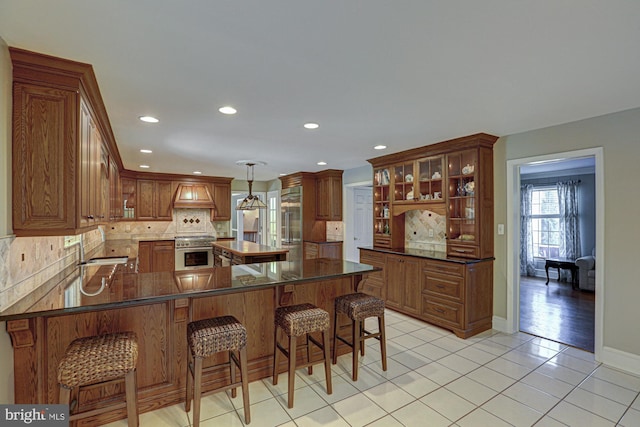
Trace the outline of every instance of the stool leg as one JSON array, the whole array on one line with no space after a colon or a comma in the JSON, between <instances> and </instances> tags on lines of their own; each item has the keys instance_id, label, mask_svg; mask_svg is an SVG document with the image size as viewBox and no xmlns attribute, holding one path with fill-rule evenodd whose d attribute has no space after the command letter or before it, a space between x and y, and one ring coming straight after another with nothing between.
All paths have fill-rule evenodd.
<instances>
[{"instance_id":1,"label":"stool leg","mask_svg":"<svg viewBox=\"0 0 640 427\"><path fill-rule=\"evenodd\" d=\"M382 367L383 371L387 371L387 362L386 345L385 322L384 318L384 314L378 317L378 324L380 336L380 343L382 363Z\"/></svg>"},{"instance_id":2,"label":"stool leg","mask_svg":"<svg viewBox=\"0 0 640 427\"><path fill-rule=\"evenodd\" d=\"M194 364L194 396L193 421L192 423L193 427L199 427L200 419L201 395L201 387L202 373L203 359L200 357L195 357Z\"/></svg>"},{"instance_id":3,"label":"stool leg","mask_svg":"<svg viewBox=\"0 0 640 427\"><path fill-rule=\"evenodd\" d=\"M71 389L68 388L61 385L60 384L59 393L59 403L61 404L65 404L68 406L70 406L71 393Z\"/></svg>"},{"instance_id":4,"label":"stool leg","mask_svg":"<svg viewBox=\"0 0 640 427\"><path fill-rule=\"evenodd\" d=\"M366 345L365 345L363 337L364 337L364 333L365 327L364 328L365 322L365 320L363 320L358 322L360 327L360 331L359 332L361 340L360 351L361 356L364 356L365 354L365 349Z\"/></svg>"},{"instance_id":5,"label":"stool leg","mask_svg":"<svg viewBox=\"0 0 640 427\"><path fill-rule=\"evenodd\" d=\"M312 350L310 346L310 343L309 334L306 334L306 344L307 358L307 362L311 364L311 354ZM313 366L309 365L307 369L308 370L308 374L311 375L313 374Z\"/></svg>"},{"instance_id":6,"label":"stool leg","mask_svg":"<svg viewBox=\"0 0 640 427\"><path fill-rule=\"evenodd\" d=\"M330 349L329 330L322 331L324 357L325 371L327 394L332 394L332 381L331 370L330 353Z\"/></svg>"},{"instance_id":7,"label":"stool leg","mask_svg":"<svg viewBox=\"0 0 640 427\"><path fill-rule=\"evenodd\" d=\"M288 382L288 407L293 409L294 397L295 380L296 360L296 337L292 335L289 338L289 359Z\"/></svg>"},{"instance_id":8,"label":"stool leg","mask_svg":"<svg viewBox=\"0 0 640 427\"><path fill-rule=\"evenodd\" d=\"M337 359L338 339L337 331L338 323L338 311L334 309L334 314L333 335L333 341L334 345L333 350L333 354L332 363L335 364L337 363Z\"/></svg>"},{"instance_id":9,"label":"stool leg","mask_svg":"<svg viewBox=\"0 0 640 427\"><path fill-rule=\"evenodd\" d=\"M248 377L247 350L245 346L239 350L240 358L240 367L242 386L243 401L244 407L245 424L249 424L251 422L250 411L250 405L248 385L249 383Z\"/></svg>"},{"instance_id":10,"label":"stool leg","mask_svg":"<svg viewBox=\"0 0 640 427\"><path fill-rule=\"evenodd\" d=\"M136 371L135 369L128 372L125 376L125 387L126 401L128 424L129 427L137 427L139 424L137 406L136 381Z\"/></svg>"},{"instance_id":11,"label":"stool leg","mask_svg":"<svg viewBox=\"0 0 640 427\"><path fill-rule=\"evenodd\" d=\"M194 381L192 369L193 357L190 350L188 350L187 372L186 383L186 389L185 412L189 412L191 408L191 401L193 397L193 383Z\"/></svg>"},{"instance_id":12,"label":"stool leg","mask_svg":"<svg viewBox=\"0 0 640 427\"><path fill-rule=\"evenodd\" d=\"M229 351L229 356L230 376L231 384L236 383L236 367L234 361L233 363L232 355L232 351ZM237 388L233 388L232 390L231 388L231 397L234 398L237 396Z\"/></svg>"},{"instance_id":13,"label":"stool leg","mask_svg":"<svg viewBox=\"0 0 640 427\"><path fill-rule=\"evenodd\" d=\"M352 359L352 377L353 381L357 381L358 373L358 355L360 351L361 340L360 339L360 322L354 320L352 323L352 342L353 346Z\"/></svg>"},{"instance_id":14,"label":"stool leg","mask_svg":"<svg viewBox=\"0 0 640 427\"><path fill-rule=\"evenodd\" d=\"M280 350L279 352L278 345L278 327L276 324L275 328L274 337L274 353L273 376L273 382L272 380L273 385L277 385L278 383L278 361Z\"/></svg>"}]
</instances>

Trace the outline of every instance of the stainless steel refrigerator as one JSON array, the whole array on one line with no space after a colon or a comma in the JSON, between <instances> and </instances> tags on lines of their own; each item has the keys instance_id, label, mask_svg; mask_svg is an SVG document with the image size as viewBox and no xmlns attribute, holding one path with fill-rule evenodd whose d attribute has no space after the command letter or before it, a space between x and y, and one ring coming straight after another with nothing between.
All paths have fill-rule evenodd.
<instances>
[{"instance_id":1,"label":"stainless steel refrigerator","mask_svg":"<svg viewBox=\"0 0 640 427\"><path fill-rule=\"evenodd\" d=\"M289 249L288 260L292 261L301 260L303 247L302 232L302 187L298 186L281 190L281 247Z\"/></svg>"}]
</instances>

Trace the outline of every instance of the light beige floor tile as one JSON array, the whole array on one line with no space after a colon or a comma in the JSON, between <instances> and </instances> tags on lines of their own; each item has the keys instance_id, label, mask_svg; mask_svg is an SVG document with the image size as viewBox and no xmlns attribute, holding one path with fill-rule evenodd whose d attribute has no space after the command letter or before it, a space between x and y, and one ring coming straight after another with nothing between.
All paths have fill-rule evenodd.
<instances>
[{"instance_id":1,"label":"light beige floor tile","mask_svg":"<svg viewBox=\"0 0 640 427\"><path fill-rule=\"evenodd\" d=\"M543 416L543 413L537 411L504 395L499 395L483 405L482 408L497 417L515 426L531 426Z\"/></svg>"},{"instance_id":2,"label":"light beige floor tile","mask_svg":"<svg viewBox=\"0 0 640 427\"><path fill-rule=\"evenodd\" d=\"M597 362L596 362L594 353L585 351L583 350L572 347L568 347L562 352L565 354L570 356L579 358L592 363L599 363Z\"/></svg>"},{"instance_id":3,"label":"light beige floor tile","mask_svg":"<svg viewBox=\"0 0 640 427\"><path fill-rule=\"evenodd\" d=\"M522 382L558 398L564 398L575 386L564 382L541 374L536 372L533 372L524 378L523 377Z\"/></svg>"},{"instance_id":4,"label":"light beige floor tile","mask_svg":"<svg viewBox=\"0 0 640 427\"><path fill-rule=\"evenodd\" d=\"M288 394L282 394L276 397L277 400L292 419L300 417L328 405L328 403L321 398L319 394L314 391L309 385L295 390L294 397L294 403L293 408L288 408Z\"/></svg>"},{"instance_id":5,"label":"light beige floor tile","mask_svg":"<svg viewBox=\"0 0 640 427\"><path fill-rule=\"evenodd\" d=\"M461 419L457 421L456 425L462 427L476 427L480 426L503 427L508 427L512 425L490 413L486 411L481 408L478 408Z\"/></svg>"},{"instance_id":6,"label":"light beige floor tile","mask_svg":"<svg viewBox=\"0 0 640 427\"><path fill-rule=\"evenodd\" d=\"M538 337L534 337L530 342L532 344L538 345L544 347L554 350L558 351L558 352L568 348L568 346L557 342L542 338Z\"/></svg>"},{"instance_id":7,"label":"light beige floor tile","mask_svg":"<svg viewBox=\"0 0 640 427\"><path fill-rule=\"evenodd\" d=\"M510 347L492 341L488 339L484 340L476 343L471 346L472 347L490 353L496 356L501 356L510 351L512 351Z\"/></svg>"},{"instance_id":8,"label":"light beige floor tile","mask_svg":"<svg viewBox=\"0 0 640 427\"><path fill-rule=\"evenodd\" d=\"M537 356L547 359L551 358L557 355L561 350L547 347L539 344L539 340L538 342L533 340L528 342L517 348L517 352L518 351Z\"/></svg>"},{"instance_id":9,"label":"light beige floor tile","mask_svg":"<svg viewBox=\"0 0 640 427\"><path fill-rule=\"evenodd\" d=\"M267 386L265 385L264 381L254 381L249 383L249 398L250 404L257 403L274 397ZM233 405L236 409L244 407L242 391L239 387L237 391L237 396L232 399L229 392L229 397Z\"/></svg>"},{"instance_id":10,"label":"light beige floor tile","mask_svg":"<svg viewBox=\"0 0 640 427\"><path fill-rule=\"evenodd\" d=\"M408 351L394 355L392 358L403 365L413 370L425 365L432 361L427 357L412 350L408 350Z\"/></svg>"},{"instance_id":11,"label":"light beige floor tile","mask_svg":"<svg viewBox=\"0 0 640 427\"><path fill-rule=\"evenodd\" d=\"M359 369L358 376L358 380L350 384L354 385L361 392L387 381L387 379L380 374L382 371L381 369L377 370L371 369L366 366L364 366ZM351 380L352 377L350 372L347 374L342 375L345 380ZM391 369L392 364L388 364L388 370Z\"/></svg>"},{"instance_id":12,"label":"light beige floor tile","mask_svg":"<svg viewBox=\"0 0 640 427\"><path fill-rule=\"evenodd\" d=\"M599 365L599 363L594 361L594 362L589 361L576 357L572 356L567 353L563 352L550 359L551 362L560 365L588 374L592 373Z\"/></svg>"},{"instance_id":13,"label":"light beige floor tile","mask_svg":"<svg viewBox=\"0 0 640 427\"><path fill-rule=\"evenodd\" d=\"M374 421L387 415L386 411L381 408L363 394L357 394L341 401L337 402L332 405L333 409L339 414L353 427L357 427L366 425Z\"/></svg>"},{"instance_id":14,"label":"light beige floor tile","mask_svg":"<svg viewBox=\"0 0 640 427\"><path fill-rule=\"evenodd\" d=\"M626 372L605 366L600 366L594 371L593 376L600 379L607 381L637 392L640 392L640 377Z\"/></svg>"},{"instance_id":15,"label":"light beige floor tile","mask_svg":"<svg viewBox=\"0 0 640 427\"><path fill-rule=\"evenodd\" d=\"M401 376L392 379L391 381L399 387L416 398L420 398L433 391L441 387L441 386L416 372L409 372Z\"/></svg>"},{"instance_id":16,"label":"light beige floor tile","mask_svg":"<svg viewBox=\"0 0 640 427\"><path fill-rule=\"evenodd\" d=\"M281 425L293 421L280 404L273 398L255 404L251 404L251 420L250 427L272 427ZM239 415L234 412L221 415L217 417L209 419L201 423L201 427L217 427L224 426L234 427L244 425L244 417L241 410Z\"/></svg>"},{"instance_id":17,"label":"light beige floor tile","mask_svg":"<svg viewBox=\"0 0 640 427\"><path fill-rule=\"evenodd\" d=\"M444 385L462 376L461 374L437 362L433 362L420 368L415 371L421 375L440 385Z\"/></svg>"},{"instance_id":18,"label":"light beige floor tile","mask_svg":"<svg viewBox=\"0 0 640 427\"><path fill-rule=\"evenodd\" d=\"M486 339L502 345L512 349L518 347L526 342L531 340L533 338L524 334L509 334L499 333Z\"/></svg>"},{"instance_id":19,"label":"light beige floor tile","mask_svg":"<svg viewBox=\"0 0 640 427\"><path fill-rule=\"evenodd\" d=\"M502 394L515 400L542 413L546 413L555 405L560 401L560 398L551 395L521 382L519 382L506 389Z\"/></svg>"},{"instance_id":20,"label":"light beige floor tile","mask_svg":"<svg viewBox=\"0 0 640 427\"><path fill-rule=\"evenodd\" d=\"M512 378L492 370L484 366L482 366L466 375L466 377L478 382L498 392L500 392L506 389L516 382L516 380Z\"/></svg>"},{"instance_id":21,"label":"light beige floor tile","mask_svg":"<svg viewBox=\"0 0 640 427\"><path fill-rule=\"evenodd\" d=\"M470 346L455 353L456 355L461 356L476 363L483 365L489 362L497 357L496 355L489 353L478 348L474 346Z\"/></svg>"},{"instance_id":22,"label":"light beige floor tile","mask_svg":"<svg viewBox=\"0 0 640 427\"><path fill-rule=\"evenodd\" d=\"M531 369L508 360L500 357L488 363L484 366L514 379L519 380L527 375L531 372Z\"/></svg>"},{"instance_id":23,"label":"light beige floor tile","mask_svg":"<svg viewBox=\"0 0 640 427\"><path fill-rule=\"evenodd\" d=\"M568 383L574 385L578 385L588 377L588 374L565 367L551 362L547 362L539 367L535 371L542 374Z\"/></svg>"},{"instance_id":24,"label":"light beige floor tile","mask_svg":"<svg viewBox=\"0 0 640 427\"><path fill-rule=\"evenodd\" d=\"M551 416L545 416L539 420L535 425L535 427L566 427L567 425L550 417Z\"/></svg>"},{"instance_id":25,"label":"light beige floor tile","mask_svg":"<svg viewBox=\"0 0 640 427\"><path fill-rule=\"evenodd\" d=\"M618 425L625 427L633 427L640 426L640 411L630 408L624 415L620 421Z\"/></svg>"},{"instance_id":26,"label":"light beige floor tile","mask_svg":"<svg viewBox=\"0 0 640 427\"><path fill-rule=\"evenodd\" d=\"M387 412L392 412L407 404L415 399L413 396L392 382L386 382L371 388L365 391L363 394Z\"/></svg>"},{"instance_id":27,"label":"light beige floor tile","mask_svg":"<svg viewBox=\"0 0 640 427\"><path fill-rule=\"evenodd\" d=\"M524 352L520 351L517 349L509 352L500 357L527 367L533 370L545 363L549 359Z\"/></svg>"},{"instance_id":28,"label":"light beige floor tile","mask_svg":"<svg viewBox=\"0 0 640 427\"><path fill-rule=\"evenodd\" d=\"M480 406L495 396L498 392L473 380L466 377L462 377L450 383L445 386L446 389L471 402L478 406Z\"/></svg>"},{"instance_id":29,"label":"light beige floor tile","mask_svg":"<svg viewBox=\"0 0 640 427\"><path fill-rule=\"evenodd\" d=\"M476 408L475 405L452 392L443 388L441 388L420 399L420 401L452 421L455 421L463 417Z\"/></svg>"},{"instance_id":30,"label":"light beige floor tile","mask_svg":"<svg viewBox=\"0 0 640 427\"><path fill-rule=\"evenodd\" d=\"M216 416L230 412L236 412L230 398L230 393L224 391L201 397L201 409L200 420L216 417ZM191 405L191 409L188 415L191 421L193 418L193 402ZM238 390L238 395L241 396L241 390ZM184 410L184 405L182 409Z\"/></svg>"},{"instance_id":31,"label":"light beige floor tile","mask_svg":"<svg viewBox=\"0 0 640 427\"><path fill-rule=\"evenodd\" d=\"M344 399L359 393L361 392L354 386L351 377L337 376L332 378L332 385L333 391L331 395L327 394L324 382L312 384L311 387L323 400L330 404Z\"/></svg>"},{"instance_id":32,"label":"light beige floor tile","mask_svg":"<svg viewBox=\"0 0 640 427\"><path fill-rule=\"evenodd\" d=\"M331 406L327 406L295 419L295 425L299 427L317 427L321 426L332 427L349 427L349 425Z\"/></svg>"},{"instance_id":33,"label":"light beige floor tile","mask_svg":"<svg viewBox=\"0 0 640 427\"><path fill-rule=\"evenodd\" d=\"M407 334L400 336L396 337L388 341L392 342L407 349L412 349L421 345L422 345L426 342L409 334Z\"/></svg>"},{"instance_id":34,"label":"light beige floor tile","mask_svg":"<svg viewBox=\"0 0 640 427\"><path fill-rule=\"evenodd\" d=\"M580 388L612 400L626 406L630 405L639 393L625 388L601 379L591 376L579 385Z\"/></svg>"},{"instance_id":35,"label":"light beige floor tile","mask_svg":"<svg viewBox=\"0 0 640 427\"><path fill-rule=\"evenodd\" d=\"M422 327L419 323L412 321L405 321L394 324L393 327L406 334L421 329Z\"/></svg>"},{"instance_id":36,"label":"light beige floor tile","mask_svg":"<svg viewBox=\"0 0 640 427\"><path fill-rule=\"evenodd\" d=\"M469 346L471 344L462 342L462 341L451 336L444 336L444 337L431 341L430 343L446 350L452 353L463 349Z\"/></svg>"},{"instance_id":37,"label":"light beige floor tile","mask_svg":"<svg viewBox=\"0 0 640 427\"><path fill-rule=\"evenodd\" d=\"M594 413L609 420L616 422L620 419L628 407L627 405L623 405L614 401L580 388L577 388L570 393L564 400L564 401Z\"/></svg>"},{"instance_id":38,"label":"light beige floor tile","mask_svg":"<svg viewBox=\"0 0 640 427\"><path fill-rule=\"evenodd\" d=\"M426 342L430 342L437 339L441 338L443 335L438 331L434 331L429 329L423 328L418 330L417 330L410 333L409 335L413 336Z\"/></svg>"},{"instance_id":39,"label":"light beige floor tile","mask_svg":"<svg viewBox=\"0 0 640 427\"><path fill-rule=\"evenodd\" d=\"M200 422L200 427L216 427L220 426L231 427L240 427L245 425L243 421L238 416L235 411L217 416ZM256 427L272 427L276 424L266 423L265 424L265 420L255 420L252 413L252 421L249 426ZM156 424L148 424L151 425L156 426Z\"/></svg>"},{"instance_id":40,"label":"light beige floor tile","mask_svg":"<svg viewBox=\"0 0 640 427\"><path fill-rule=\"evenodd\" d=\"M557 406L552 409L547 415L569 426L609 427L611 427L616 424L593 413L566 402L560 402Z\"/></svg>"},{"instance_id":41,"label":"light beige floor tile","mask_svg":"<svg viewBox=\"0 0 640 427\"><path fill-rule=\"evenodd\" d=\"M481 365L456 354L452 354L438 360L437 364L438 363L451 369L463 375L468 373L478 368Z\"/></svg>"},{"instance_id":42,"label":"light beige floor tile","mask_svg":"<svg viewBox=\"0 0 640 427\"><path fill-rule=\"evenodd\" d=\"M394 418L390 415L387 415L369 424L367 424L367 427L406 427L402 423Z\"/></svg>"},{"instance_id":43,"label":"light beige floor tile","mask_svg":"<svg viewBox=\"0 0 640 427\"><path fill-rule=\"evenodd\" d=\"M419 401L416 401L395 411L391 415L400 422L402 426L418 426L441 427L449 426L452 422L447 418L430 407ZM379 424L380 427L386 427L386 424ZM390 426L395 425L391 422Z\"/></svg>"},{"instance_id":44,"label":"light beige floor tile","mask_svg":"<svg viewBox=\"0 0 640 427\"><path fill-rule=\"evenodd\" d=\"M278 385L273 385L272 381L272 377L266 378L262 380L264 384L274 396L288 393L288 372L283 372L278 375ZM295 389L307 386L308 384L299 376L298 371L302 370L298 370L296 373L296 377L294 385ZM303 374L306 375L306 368Z\"/></svg>"},{"instance_id":45,"label":"light beige floor tile","mask_svg":"<svg viewBox=\"0 0 640 427\"><path fill-rule=\"evenodd\" d=\"M431 343L427 343L413 349L413 351L417 353L434 361L438 360L451 354L452 352L437 346Z\"/></svg>"}]
</instances>

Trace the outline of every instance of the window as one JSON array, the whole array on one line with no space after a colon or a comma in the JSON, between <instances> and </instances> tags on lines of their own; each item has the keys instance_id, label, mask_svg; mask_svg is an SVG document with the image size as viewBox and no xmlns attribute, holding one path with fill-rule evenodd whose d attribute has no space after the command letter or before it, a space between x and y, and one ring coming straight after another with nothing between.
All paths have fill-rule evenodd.
<instances>
[{"instance_id":1,"label":"window","mask_svg":"<svg viewBox=\"0 0 640 427\"><path fill-rule=\"evenodd\" d=\"M267 228L268 232L268 245L272 246L277 247L279 246L278 235L278 226L279 210L277 193L270 192L268 196L268 224Z\"/></svg>"},{"instance_id":2,"label":"window","mask_svg":"<svg viewBox=\"0 0 640 427\"><path fill-rule=\"evenodd\" d=\"M557 189L554 187L536 187L532 193L532 202L531 229L533 241L533 257L545 259L552 258L558 258L560 251L560 223L558 197Z\"/></svg>"}]
</instances>

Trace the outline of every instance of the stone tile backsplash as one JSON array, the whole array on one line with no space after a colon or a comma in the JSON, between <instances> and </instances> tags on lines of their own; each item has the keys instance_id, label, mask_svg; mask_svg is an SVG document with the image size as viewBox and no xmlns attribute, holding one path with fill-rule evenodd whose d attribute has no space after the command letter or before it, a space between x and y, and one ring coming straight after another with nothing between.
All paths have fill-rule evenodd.
<instances>
[{"instance_id":1,"label":"stone tile backsplash","mask_svg":"<svg viewBox=\"0 0 640 427\"><path fill-rule=\"evenodd\" d=\"M339 221L326 221L326 240L333 240L342 241L344 237L344 226L343 222Z\"/></svg>"},{"instance_id":2,"label":"stone tile backsplash","mask_svg":"<svg viewBox=\"0 0 640 427\"><path fill-rule=\"evenodd\" d=\"M437 251L446 252L446 217L427 210L422 211L416 210L412 210L405 213L405 248Z\"/></svg>"}]
</instances>

